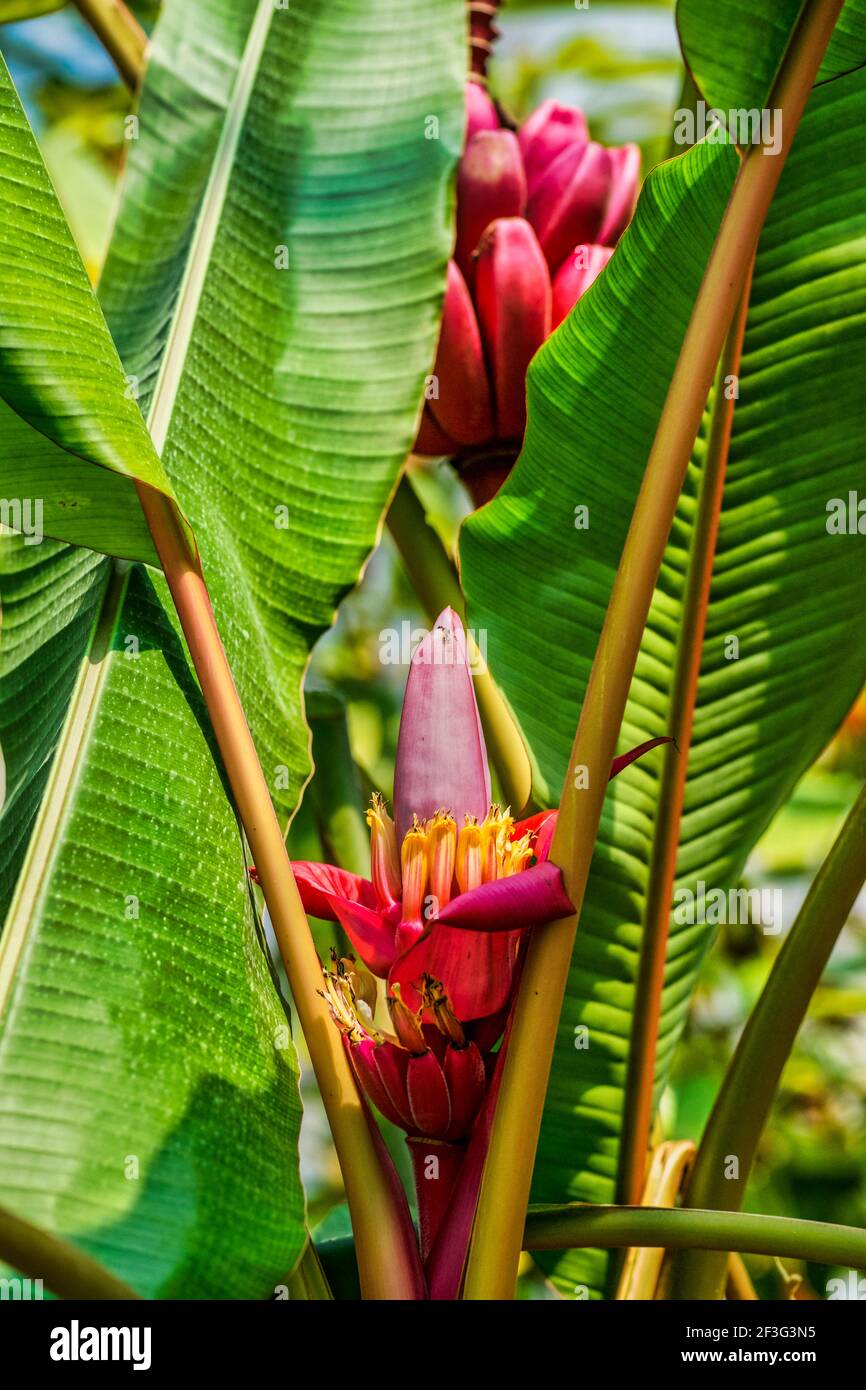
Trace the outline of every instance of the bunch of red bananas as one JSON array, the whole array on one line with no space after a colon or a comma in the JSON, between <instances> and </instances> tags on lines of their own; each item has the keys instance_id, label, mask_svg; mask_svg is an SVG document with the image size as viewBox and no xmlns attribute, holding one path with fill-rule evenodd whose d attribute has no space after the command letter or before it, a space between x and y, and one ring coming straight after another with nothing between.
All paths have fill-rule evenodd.
<instances>
[{"instance_id":1,"label":"bunch of red bananas","mask_svg":"<svg viewBox=\"0 0 866 1390\"><path fill-rule=\"evenodd\" d=\"M583 112L546 100L517 131L503 125L498 108L477 81L467 83L467 138L457 180L456 247L449 266L440 342L414 452L463 460L500 453L514 461L526 424L525 377L532 356L604 268L634 209L640 170L640 154L636 145L608 148L590 139Z\"/></svg>"}]
</instances>

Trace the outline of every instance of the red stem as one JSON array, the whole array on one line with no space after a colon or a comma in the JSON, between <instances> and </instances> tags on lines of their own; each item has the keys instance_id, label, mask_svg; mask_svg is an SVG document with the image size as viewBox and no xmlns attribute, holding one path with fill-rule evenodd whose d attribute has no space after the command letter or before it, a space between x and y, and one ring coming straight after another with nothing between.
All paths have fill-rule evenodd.
<instances>
[{"instance_id":1,"label":"red stem","mask_svg":"<svg viewBox=\"0 0 866 1390\"><path fill-rule=\"evenodd\" d=\"M486 79L487 64L499 31L494 24L501 0L469 0L468 6L469 16L469 30L470 64L471 72L482 80Z\"/></svg>"},{"instance_id":2,"label":"red stem","mask_svg":"<svg viewBox=\"0 0 866 1390\"><path fill-rule=\"evenodd\" d=\"M420 1245L422 1262L426 1263L451 1200L467 1151L466 1144L449 1143L418 1136L407 1136L406 1143L411 1157L418 1209Z\"/></svg>"},{"instance_id":3,"label":"red stem","mask_svg":"<svg viewBox=\"0 0 866 1390\"><path fill-rule=\"evenodd\" d=\"M441 1223L429 1260L425 1257L425 1268L430 1298L437 1301L454 1300L460 1297L466 1262L502 1078L514 1017L513 1002L504 1035L488 1085L486 1097L474 1124L465 1158L460 1170L446 1217ZM524 952L520 952L515 976L512 999L517 997L523 968Z\"/></svg>"}]
</instances>

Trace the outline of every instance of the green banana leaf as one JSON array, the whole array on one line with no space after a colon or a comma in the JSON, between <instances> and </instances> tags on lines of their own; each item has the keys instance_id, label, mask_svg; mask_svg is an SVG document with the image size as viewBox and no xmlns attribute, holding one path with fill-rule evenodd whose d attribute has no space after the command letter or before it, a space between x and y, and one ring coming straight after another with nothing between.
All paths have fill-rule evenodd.
<instances>
[{"instance_id":1,"label":"green banana leaf","mask_svg":"<svg viewBox=\"0 0 866 1390\"><path fill-rule=\"evenodd\" d=\"M451 175L462 137L463 11L457 0L432 16L419 2L345 0L332 7L173 1L158 26L103 296L125 363L175 483L202 528L198 538L219 624L279 807L290 809L306 769L308 734L300 719L298 689L309 646L362 566L415 427L423 375L432 359L450 241ZM78 575L76 554L19 542L9 566L22 595L17 649L0 649L1 716L8 718L17 803L33 816L57 727L62 730L0 945L0 1179L10 1207L82 1244L147 1295L266 1298L304 1246L303 1199L297 1168L298 1101L294 1052L251 902L239 831L222 784L206 717L161 576L95 559ZM21 859L21 820L11 805L0 832L8 866ZM26 757L36 718L44 720L44 752ZM274 265L279 244L290 246L290 271ZM285 504L288 530L274 523Z\"/></svg>"},{"instance_id":2,"label":"green banana leaf","mask_svg":"<svg viewBox=\"0 0 866 1390\"><path fill-rule=\"evenodd\" d=\"M175 1L161 18L140 111L140 139L132 144L123 204L99 291L112 331L203 555L223 639L277 804L289 816L309 771L308 732L302 716L301 685L310 649L356 581L378 536L382 515L414 437L424 378L434 355L451 235L451 178L463 139L464 16L461 0L447 0L433 11L420 0L340 0L325 22L313 0L275 11L269 0L207 5L220 44L211 50L197 40L203 6ZM236 55L234 88L225 79L226 54Z\"/></svg>"},{"instance_id":3,"label":"green banana leaf","mask_svg":"<svg viewBox=\"0 0 866 1390\"><path fill-rule=\"evenodd\" d=\"M0 0L0 24L30 19L54 12L65 7L67 0Z\"/></svg>"},{"instance_id":4,"label":"green banana leaf","mask_svg":"<svg viewBox=\"0 0 866 1390\"><path fill-rule=\"evenodd\" d=\"M829 534L827 504L861 483L866 357L866 200L866 74L860 72L815 89L762 237L754 278L714 572L677 866L678 887L735 885L751 846L840 721L866 676L866 632L861 621L865 538ZM656 169L645 186L634 223L599 281L535 359L529 374L529 425L522 458L502 494L465 525L460 558L472 626L488 629L488 655L535 748L552 797L557 796L627 525L692 302L733 172L730 149L704 144ZM646 887L665 808L657 805L659 753L621 775L609 791L568 980L534 1178L533 1200L612 1201ZM623 726L622 748L667 731L703 444L698 445L661 571ZM660 1092L713 927L672 921L660 1027L655 1091ZM543 1261L566 1295L581 1284L595 1297L604 1288L606 1257L570 1251ZM589 530L575 529L575 507L589 506ZM512 596L506 609L499 598L506 583Z\"/></svg>"},{"instance_id":5,"label":"green banana leaf","mask_svg":"<svg viewBox=\"0 0 866 1390\"><path fill-rule=\"evenodd\" d=\"M29 532L156 564L156 556L133 482L137 479L170 495L171 490L140 413L4 62L0 59L0 199L4 209L0 251L0 489L5 497L3 523Z\"/></svg>"},{"instance_id":6,"label":"green banana leaf","mask_svg":"<svg viewBox=\"0 0 866 1390\"><path fill-rule=\"evenodd\" d=\"M220 782L205 712L178 634L169 624L165 581L136 568L122 572L103 561L97 570L108 587L79 677L0 945L0 1177L8 1206L37 1224L72 1239L148 1296L266 1298L292 1266L304 1245L304 1199L297 1167L300 1103L290 1023L272 982L251 904L234 816ZM32 638L40 644L29 665L53 720L65 696L65 679L51 699L50 648L34 601ZM30 580L53 614L60 595L56 568L65 565L67 584L74 552L63 551Z\"/></svg>"},{"instance_id":7,"label":"green banana leaf","mask_svg":"<svg viewBox=\"0 0 866 1390\"><path fill-rule=\"evenodd\" d=\"M2 795L0 799L0 918L6 915L75 684L105 584L107 562L95 552L67 547L47 540L37 546L10 535L0 541L0 601L3 607L0 634L0 766L2 770Z\"/></svg>"},{"instance_id":8,"label":"green banana leaf","mask_svg":"<svg viewBox=\"0 0 866 1390\"><path fill-rule=\"evenodd\" d=\"M552 11L555 7L550 0L508 0L508 8L516 10L531 9L537 8ZM594 8L614 8L621 4L631 4L634 8L634 0L594 0ZM674 0L640 0L640 6L655 7L673 8ZM584 8L588 7L589 0L585 0ZM579 6L575 4L575 10Z\"/></svg>"},{"instance_id":9,"label":"green banana leaf","mask_svg":"<svg viewBox=\"0 0 866 1390\"><path fill-rule=\"evenodd\" d=\"M703 0L678 0L676 18L683 57L708 105L726 112L764 106L793 27L803 7L804 0L776 0L762 4L745 3L741 0L714 0L710 6ZM819 83L852 71L866 62L866 4L861 0L847 0L840 14L817 78Z\"/></svg>"}]
</instances>

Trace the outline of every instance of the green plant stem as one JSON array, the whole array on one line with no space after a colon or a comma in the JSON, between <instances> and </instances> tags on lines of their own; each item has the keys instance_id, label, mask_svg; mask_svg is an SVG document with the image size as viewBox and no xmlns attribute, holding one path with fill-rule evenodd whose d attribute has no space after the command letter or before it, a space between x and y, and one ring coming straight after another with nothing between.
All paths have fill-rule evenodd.
<instances>
[{"instance_id":1,"label":"green plant stem","mask_svg":"<svg viewBox=\"0 0 866 1390\"><path fill-rule=\"evenodd\" d=\"M138 493L189 649L243 828L250 846L321 1093L343 1175L355 1236L362 1287L367 1299L412 1299L423 1296L423 1280L413 1228L397 1178L384 1165L371 1119L358 1090L341 1039L322 994L322 969L297 889L279 823L214 618L198 556L192 552L178 509L161 492L137 483Z\"/></svg>"},{"instance_id":2,"label":"green plant stem","mask_svg":"<svg viewBox=\"0 0 866 1390\"><path fill-rule=\"evenodd\" d=\"M115 64L122 79L131 91L136 91L142 78L145 65L148 42L147 35L135 16L121 0L74 0L74 4L93 30Z\"/></svg>"},{"instance_id":3,"label":"green plant stem","mask_svg":"<svg viewBox=\"0 0 866 1390\"><path fill-rule=\"evenodd\" d=\"M805 1260L846 1268L866 1269L866 1229L785 1217L691 1209L644 1206L628 1207L565 1204L529 1207L524 1225L523 1248L529 1251L592 1248L623 1248L697 1250L721 1250ZM322 1248L329 1265L354 1267L354 1248L351 1236L329 1242Z\"/></svg>"},{"instance_id":4,"label":"green plant stem","mask_svg":"<svg viewBox=\"0 0 866 1390\"><path fill-rule=\"evenodd\" d=\"M769 105L781 112L782 143L776 158L766 158L760 145L750 146L739 169L678 358L631 521L581 711L550 856L560 866L576 915L533 931L529 946L479 1200L464 1287L466 1299L508 1299L513 1298L525 1215L553 1049L573 947L609 773L648 612L687 466L725 339L775 190L843 0L807 0L773 87Z\"/></svg>"},{"instance_id":5,"label":"green plant stem","mask_svg":"<svg viewBox=\"0 0 866 1390\"><path fill-rule=\"evenodd\" d=\"M387 517L387 523L419 600L431 623L445 607L451 606L465 622L465 601L454 565L439 537L428 521L408 474L404 473L393 498ZM523 738L471 634L467 632L467 644L471 660L476 695L488 750L497 771L504 795L515 813L521 812L530 800L532 781L531 763Z\"/></svg>"},{"instance_id":6,"label":"green plant stem","mask_svg":"<svg viewBox=\"0 0 866 1390\"><path fill-rule=\"evenodd\" d=\"M524 1244L529 1251L581 1248L658 1247L669 1249L742 1252L808 1260L828 1265L866 1269L866 1230L854 1227L782 1217L700 1209L564 1205L530 1208L526 1218Z\"/></svg>"},{"instance_id":7,"label":"green plant stem","mask_svg":"<svg viewBox=\"0 0 866 1390\"><path fill-rule=\"evenodd\" d=\"M738 375L748 311L752 276L750 270L722 353L706 454L702 471L672 683L669 721L666 730L676 741L665 748L659 788L629 1050L623 1113L623 1129L618 1158L617 1201L626 1204L638 1204L643 1189L652 1122L658 1033L661 1014L671 908L701 660L735 404L724 390L725 379Z\"/></svg>"},{"instance_id":8,"label":"green plant stem","mask_svg":"<svg viewBox=\"0 0 866 1390\"><path fill-rule=\"evenodd\" d=\"M42 1279L45 1287L60 1298L84 1300L136 1300L139 1296L133 1289L81 1250L0 1207L0 1260L30 1279Z\"/></svg>"},{"instance_id":9,"label":"green plant stem","mask_svg":"<svg viewBox=\"0 0 866 1390\"><path fill-rule=\"evenodd\" d=\"M786 1061L833 948L866 877L866 792L864 787L822 865L781 948L728 1067L701 1141L685 1197L686 1205L736 1211L741 1206L752 1165ZM721 1298L724 1285L724 1255L674 1261L669 1294L670 1298ZM738 1161L737 1177L726 1177L731 1155Z\"/></svg>"}]
</instances>

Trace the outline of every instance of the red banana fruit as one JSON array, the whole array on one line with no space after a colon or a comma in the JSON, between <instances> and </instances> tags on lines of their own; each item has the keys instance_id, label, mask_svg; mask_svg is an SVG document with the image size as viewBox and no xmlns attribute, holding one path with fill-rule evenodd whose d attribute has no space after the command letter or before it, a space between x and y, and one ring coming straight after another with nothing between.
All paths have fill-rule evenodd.
<instances>
[{"instance_id":1,"label":"red banana fruit","mask_svg":"<svg viewBox=\"0 0 866 1390\"><path fill-rule=\"evenodd\" d=\"M527 191L530 198L552 162L567 148L584 149L589 140L587 124L583 112L576 108L563 106L552 100L546 100L532 113L520 128L518 138L527 179Z\"/></svg>"},{"instance_id":2,"label":"red banana fruit","mask_svg":"<svg viewBox=\"0 0 866 1390\"><path fill-rule=\"evenodd\" d=\"M480 130L469 142L459 168L457 184L457 217L455 259L468 285L472 284L474 269L472 257L487 226L496 218L518 216L524 211L526 200L526 181L516 135L511 130Z\"/></svg>"},{"instance_id":3,"label":"red banana fruit","mask_svg":"<svg viewBox=\"0 0 866 1390\"><path fill-rule=\"evenodd\" d=\"M532 228L523 218L500 218L489 226L479 247L476 274L476 303L483 341L493 376L497 434L500 439L520 439L526 422L525 379L529 362L550 332L551 314L551 286L547 266Z\"/></svg>"},{"instance_id":4,"label":"red banana fruit","mask_svg":"<svg viewBox=\"0 0 866 1390\"><path fill-rule=\"evenodd\" d=\"M596 142L590 142L584 147L568 147L554 160L538 185L527 207L527 218L533 225L552 275L556 271L576 244L595 242L607 206L611 182L611 160L609 151Z\"/></svg>"},{"instance_id":5,"label":"red banana fruit","mask_svg":"<svg viewBox=\"0 0 866 1390\"><path fill-rule=\"evenodd\" d=\"M493 414L486 367L475 309L461 272L452 260L449 265L442 325L434 370L437 381L438 397L428 401L428 409L439 431L462 446L479 445L490 439L494 432Z\"/></svg>"},{"instance_id":6,"label":"red banana fruit","mask_svg":"<svg viewBox=\"0 0 866 1390\"><path fill-rule=\"evenodd\" d=\"M604 268L613 253L613 249L607 246L582 244L563 262L553 279L552 292L552 329L557 328Z\"/></svg>"}]
</instances>

